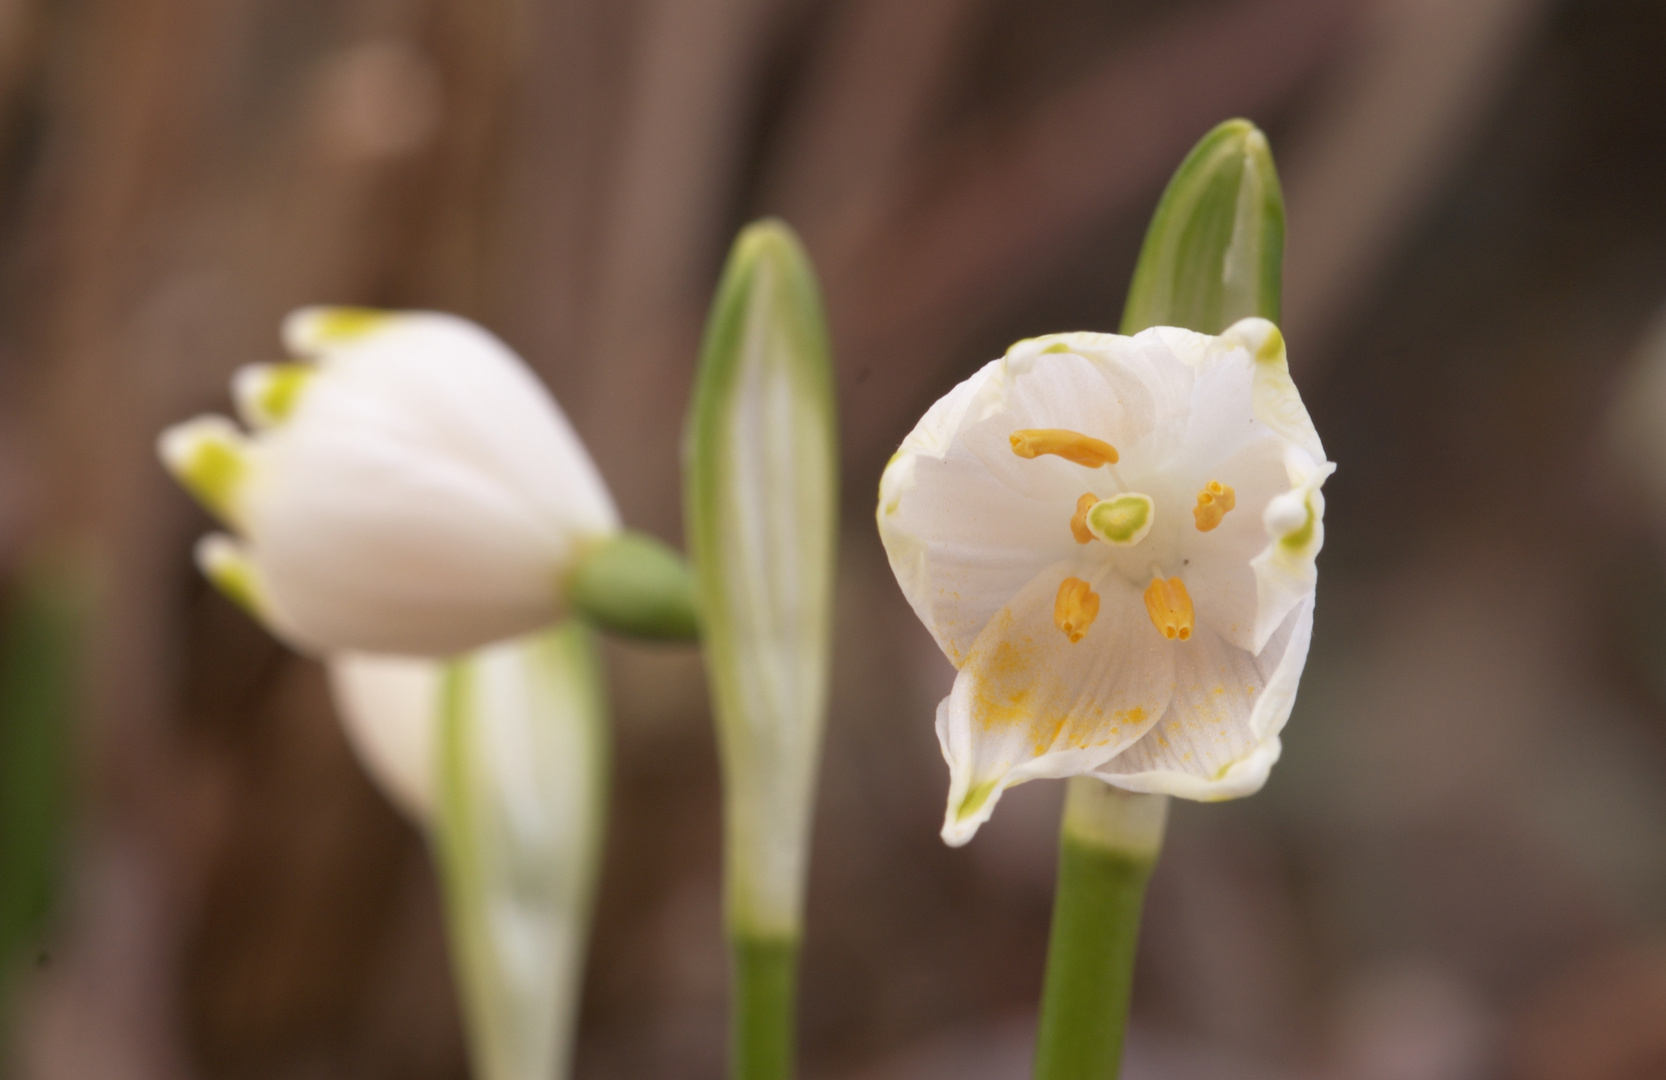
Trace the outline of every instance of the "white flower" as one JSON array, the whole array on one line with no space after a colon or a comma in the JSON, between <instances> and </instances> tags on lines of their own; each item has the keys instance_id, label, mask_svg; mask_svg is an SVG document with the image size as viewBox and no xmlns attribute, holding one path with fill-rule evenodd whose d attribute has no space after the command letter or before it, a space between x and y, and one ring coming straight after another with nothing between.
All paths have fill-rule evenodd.
<instances>
[{"instance_id":1,"label":"white flower","mask_svg":"<svg viewBox=\"0 0 1666 1080\"><path fill-rule=\"evenodd\" d=\"M959 671L952 692L938 707L937 732L952 774L944 840L963 844L989 816L1003 789L1029 779L1090 773L1125 789L1201 799L1231 798L1259 790L1276 758L1310 640L1317 556L1323 541L1323 481L1333 470L1289 375L1282 336L1269 321L1246 318L1216 337L1161 326L1129 337L1081 333L1022 341L937 402L904 442L883 475L877 521L893 570L911 605Z\"/></svg>"},{"instance_id":2,"label":"white flower","mask_svg":"<svg viewBox=\"0 0 1666 1080\"><path fill-rule=\"evenodd\" d=\"M251 366L236 374L233 393L251 436L220 416L201 417L163 432L159 452L174 475L239 536L205 537L197 559L214 582L260 614L279 634L302 648L439 656L456 653L551 623L561 615L563 580L579 553L619 528L616 510L593 464L555 402L515 355L486 331L460 318L436 313L387 313L345 309L302 309L285 321L284 338L291 353L307 362Z\"/></svg>"}]
</instances>

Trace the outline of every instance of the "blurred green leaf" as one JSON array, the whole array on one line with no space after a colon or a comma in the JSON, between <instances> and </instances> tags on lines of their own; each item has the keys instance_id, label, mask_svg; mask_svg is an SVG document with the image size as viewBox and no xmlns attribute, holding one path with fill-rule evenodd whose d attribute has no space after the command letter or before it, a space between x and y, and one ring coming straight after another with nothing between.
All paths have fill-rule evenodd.
<instances>
[{"instance_id":1,"label":"blurred green leaf","mask_svg":"<svg viewBox=\"0 0 1666 1080\"><path fill-rule=\"evenodd\" d=\"M744 229L734 246L709 317L687 435L685 494L688 542L698 589L705 661L713 696L724 775L726 912L732 950L731 1076L744 1080L777 1080L792 1075L795 985L812 806L828 689L838 502L836 417L831 357L817 284L808 259L789 228L766 220Z\"/></svg>"},{"instance_id":2,"label":"blurred green leaf","mask_svg":"<svg viewBox=\"0 0 1666 1080\"><path fill-rule=\"evenodd\" d=\"M1259 316L1277 323L1280 317L1285 216L1282 195L1270 148L1264 134L1248 120L1232 119L1217 126L1201 140L1182 163L1164 192L1147 232L1125 306L1120 332L1130 335L1151 326L1169 324L1215 335L1241 318Z\"/></svg>"},{"instance_id":3,"label":"blurred green leaf","mask_svg":"<svg viewBox=\"0 0 1666 1080\"><path fill-rule=\"evenodd\" d=\"M542 633L492 645L447 663L441 694L437 815L434 834L445 897L449 941L476 1080L556 1080L569 1075L602 845L608 773L608 719L603 676L593 634L575 618Z\"/></svg>"},{"instance_id":4,"label":"blurred green leaf","mask_svg":"<svg viewBox=\"0 0 1666 1080\"><path fill-rule=\"evenodd\" d=\"M86 578L75 564L59 560L42 560L29 564L20 575L0 634L0 965L38 940L55 898L69 807L69 779L79 655L89 595Z\"/></svg>"}]
</instances>

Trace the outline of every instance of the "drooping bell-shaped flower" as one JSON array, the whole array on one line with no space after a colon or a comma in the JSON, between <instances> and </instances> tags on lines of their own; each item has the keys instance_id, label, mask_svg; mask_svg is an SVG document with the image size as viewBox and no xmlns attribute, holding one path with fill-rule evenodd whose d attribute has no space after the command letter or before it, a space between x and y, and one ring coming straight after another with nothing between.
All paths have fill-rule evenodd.
<instances>
[{"instance_id":1,"label":"drooping bell-shaped flower","mask_svg":"<svg viewBox=\"0 0 1666 1080\"><path fill-rule=\"evenodd\" d=\"M620 530L615 506L585 450L554 400L513 352L480 327L452 315L315 308L296 311L284 324L285 345L301 362L245 367L234 379L235 398L248 434L223 417L205 416L167 429L159 450L169 470L237 536L211 535L199 546L198 561L216 584L257 612L281 636L301 648L436 656L451 654L548 625L563 613L568 580L583 554Z\"/></svg>"},{"instance_id":2,"label":"drooping bell-shaped flower","mask_svg":"<svg viewBox=\"0 0 1666 1080\"><path fill-rule=\"evenodd\" d=\"M1226 799L1258 790L1276 758L1310 640L1317 555L1323 541L1323 481L1333 470L1289 374L1282 336L1272 323L1252 317L1214 337L1162 326L1129 337L1078 332L1023 341L939 400L902 444L882 478L877 521L892 567L910 603L959 671L952 692L938 707L937 732L952 773L944 840L964 844L989 816L1003 789L1030 779L1091 773L1122 788L1200 799Z\"/></svg>"}]
</instances>

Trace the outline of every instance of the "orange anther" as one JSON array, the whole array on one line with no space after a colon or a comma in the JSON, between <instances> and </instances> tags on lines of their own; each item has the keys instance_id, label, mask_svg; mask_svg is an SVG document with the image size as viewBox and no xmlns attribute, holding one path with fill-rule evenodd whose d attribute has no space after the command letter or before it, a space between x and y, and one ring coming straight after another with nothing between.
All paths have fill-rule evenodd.
<instances>
[{"instance_id":1,"label":"orange anther","mask_svg":"<svg viewBox=\"0 0 1666 1080\"><path fill-rule=\"evenodd\" d=\"M1115 448L1104 441L1076 432L1064 429L1024 429L1013 432L1009 437L1011 447L1018 456L1028 459L1047 454L1059 456L1071 462L1091 468L1118 463L1119 455Z\"/></svg>"},{"instance_id":2,"label":"orange anther","mask_svg":"<svg viewBox=\"0 0 1666 1080\"><path fill-rule=\"evenodd\" d=\"M1095 539L1086 522L1087 513L1099 500L1098 496L1090 492L1079 497L1075 513L1070 522L1070 526L1073 537L1078 544L1086 544Z\"/></svg>"},{"instance_id":3,"label":"orange anther","mask_svg":"<svg viewBox=\"0 0 1666 1080\"><path fill-rule=\"evenodd\" d=\"M1193 511L1197 529L1203 532L1211 531L1219 525L1227 512L1235 509L1235 493L1233 488L1212 480L1198 493L1196 506Z\"/></svg>"},{"instance_id":4,"label":"orange anther","mask_svg":"<svg viewBox=\"0 0 1666 1080\"><path fill-rule=\"evenodd\" d=\"M1100 607L1100 598L1083 579L1068 576L1061 584L1056 598L1054 615L1055 623L1073 644L1080 641L1096 618Z\"/></svg>"},{"instance_id":5,"label":"orange anther","mask_svg":"<svg viewBox=\"0 0 1666 1080\"><path fill-rule=\"evenodd\" d=\"M1178 577L1171 577L1165 580L1155 576L1144 592L1145 605L1154 627L1168 639L1189 640L1194 626L1194 612L1192 602L1182 580Z\"/></svg>"}]
</instances>

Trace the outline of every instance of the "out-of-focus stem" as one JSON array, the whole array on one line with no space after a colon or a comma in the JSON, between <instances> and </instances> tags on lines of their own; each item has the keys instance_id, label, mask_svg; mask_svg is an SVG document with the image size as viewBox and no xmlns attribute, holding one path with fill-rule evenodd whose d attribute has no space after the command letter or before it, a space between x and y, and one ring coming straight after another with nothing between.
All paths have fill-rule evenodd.
<instances>
[{"instance_id":1,"label":"out-of-focus stem","mask_svg":"<svg viewBox=\"0 0 1666 1080\"><path fill-rule=\"evenodd\" d=\"M796 975L799 943L796 938L751 935L744 931L731 931L732 960L731 1075L737 1080L788 1080L793 1073L796 995Z\"/></svg>"}]
</instances>

